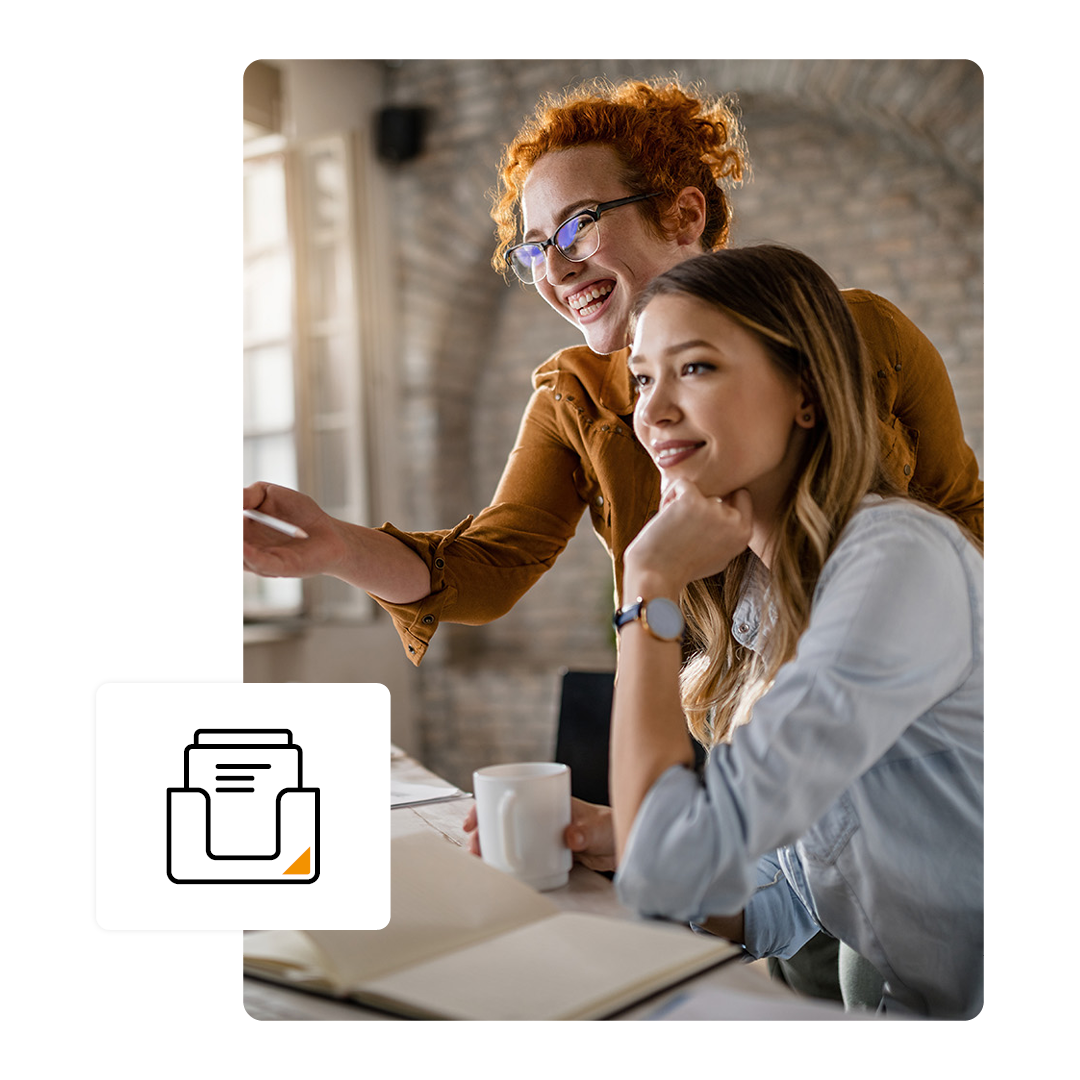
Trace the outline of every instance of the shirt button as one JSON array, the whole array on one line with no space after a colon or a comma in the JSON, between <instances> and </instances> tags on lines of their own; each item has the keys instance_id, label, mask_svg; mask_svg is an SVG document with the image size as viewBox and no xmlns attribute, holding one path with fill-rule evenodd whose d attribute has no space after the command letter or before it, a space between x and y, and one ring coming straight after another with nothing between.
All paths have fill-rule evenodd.
<instances>
[{"instance_id":1,"label":"shirt button","mask_svg":"<svg viewBox=\"0 0 1080 1080\"><path fill-rule=\"evenodd\" d=\"M603 495L598 495L595 502L598 507L602 507L604 504L604 499Z\"/></svg>"},{"instance_id":2,"label":"shirt button","mask_svg":"<svg viewBox=\"0 0 1080 1080\"><path fill-rule=\"evenodd\" d=\"M435 621L435 617L429 613L422 618L422 622L426 625L431 625Z\"/></svg>"},{"instance_id":3,"label":"shirt button","mask_svg":"<svg viewBox=\"0 0 1080 1080\"><path fill-rule=\"evenodd\" d=\"M902 368L902 364L898 362L894 365L894 369L896 372L900 372Z\"/></svg>"},{"instance_id":4,"label":"shirt button","mask_svg":"<svg viewBox=\"0 0 1080 1080\"><path fill-rule=\"evenodd\" d=\"M750 630L749 624L745 623L739 625L738 629L740 633L745 634Z\"/></svg>"},{"instance_id":5,"label":"shirt button","mask_svg":"<svg viewBox=\"0 0 1080 1080\"><path fill-rule=\"evenodd\" d=\"M445 564L443 559L437 558L435 561L435 566L438 568L443 568Z\"/></svg>"},{"instance_id":6,"label":"shirt button","mask_svg":"<svg viewBox=\"0 0 1080 1080\"><path fill-rule=\"evenodd\" d=\"M905 476L911 476L911 469L910 465L905 465L903 471Z\"/></svg>"},{"instance_id":7,"label":"shirt button","mask_svg":"<svg viewBox=\"0 0 1080 1080\"><path fill-rule=\"evenodd\" d=\"M561 393L557 393L554 395L556 401L561 401L562 397Z\"/></svg>"}]
</instances>

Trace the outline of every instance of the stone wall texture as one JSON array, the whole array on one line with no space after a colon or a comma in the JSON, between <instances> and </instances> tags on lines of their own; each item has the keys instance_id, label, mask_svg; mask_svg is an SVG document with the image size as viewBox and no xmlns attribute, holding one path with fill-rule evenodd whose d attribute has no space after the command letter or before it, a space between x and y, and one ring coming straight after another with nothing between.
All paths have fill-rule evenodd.
<instances>
[{"instance_id":1,"label":"stone wall texture","mask_svg":"<svg viewBox=\"0 0 1080 1080\"><path fill-rule=\"evenodd\" d=\"M676 75L715 93L737 93L752 163L752 181L734 191L735 245L772 240L801 248L825 266L840 285L873 289L895 302L938 345L952 378L969 442L982 462L982 235L983 88L981 70L969 61L683 60L403 60L387 64L388 103L423 107L429 112L422 154L389 168L397 248L386 269L399 275L401 431L405 516L395 524L416 529L447 527L488 505L530 393L530 372L552 352L575 341L574 331L528 290L504 282L488 265L494 243L489 198L501 150L541 95L601 74L611 79ZM585 521L556 566L508 615L486 627L442 626L416 676L425 762L448 778L469 787L472 768L495 761L550 758L554 744L560 673L566 668L612 669L614 664L611 561Z\"/></svg>"}]
</instances>

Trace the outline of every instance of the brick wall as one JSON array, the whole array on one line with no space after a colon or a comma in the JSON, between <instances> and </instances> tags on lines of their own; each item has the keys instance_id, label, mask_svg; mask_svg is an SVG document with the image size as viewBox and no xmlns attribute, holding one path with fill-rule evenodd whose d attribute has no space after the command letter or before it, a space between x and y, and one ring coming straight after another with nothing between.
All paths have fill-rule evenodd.
<instances>
[{"instance_id":1,"label":"brick wall","mask_svg":"<svg viewBox=\"0 0 1080 1080\"><path fill-rule=\"evenodd\" d=\"M401 295L402 441L408 447L404 528L446 527L488 504L530 392L529 373L553 351L575 341L572 329L532 294L503 282L487 265L494 240L488 199L501 149L541 94L600 73L612 78L677 74L717 92L738 92L753 166L753 182L735 191L735 244L774 239L801 248L822 263L842 285L874 289L898 304L937 344L949 369L970 443L982 460L982 75L967 61L406 61L389 70L390 102L426 106L431 117L422 156L390 168ZM416 677L426 761L450 779L467 786L472 768L495 761L551 756L561 667L613 667L611 563L586 522L552 571L507 616L484 628L443 626Z\"/></svg>"}]
</instances>

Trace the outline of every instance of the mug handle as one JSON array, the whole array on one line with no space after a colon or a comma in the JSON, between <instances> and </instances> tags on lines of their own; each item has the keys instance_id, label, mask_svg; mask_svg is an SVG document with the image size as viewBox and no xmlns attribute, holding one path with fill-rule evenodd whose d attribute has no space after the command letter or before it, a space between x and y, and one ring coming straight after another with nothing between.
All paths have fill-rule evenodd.
<instances>
[{"instance_id":1,"label":"mug handle","mask_svg":"<svg viewBox=\"0 0 1080 1080\"><path fill-rule=\"evenodd\" d=\"M518 846L516 832L512 824L514 817L513 813L517 798L517 793L509 789L501 797L498 811L503 860L512 872L519 873L523 871L523 867L520 861L516 856Z\"/></svg>"}]
</instances>

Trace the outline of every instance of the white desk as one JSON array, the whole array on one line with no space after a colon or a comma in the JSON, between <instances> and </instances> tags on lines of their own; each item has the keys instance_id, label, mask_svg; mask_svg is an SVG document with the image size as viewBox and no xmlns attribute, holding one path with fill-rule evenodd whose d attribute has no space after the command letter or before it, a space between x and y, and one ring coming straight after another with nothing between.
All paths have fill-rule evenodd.
<instances>
[{"instance_id":1,"label":"white desk","mask_svg":"<svg viewBox=\"0 0 1080 1080\"><path fill-rule=\"evenodd\" d=\"M754 996L744 999L744 1006L760 1001L763 1019L781 1005L807 1009L807 1019L828 1006L802 1002L785 988L771 981L761 964L748 964L736 959L666 991L618 1015L615 1019L630 1020L646 1018L672 999L686 991L712 987ZM316 1020L323 1021L396 1020L401 1018L350 1003L345 1003L247 977L244 978L244 1006L251 1017L262 1020ZM463 846L467 840L462 824L473 800L470 796L447 801L392 809L391 830L393 837L432 830ZM565 910L581 911L628 919L634 916L617 901L610 879L575 862L567 886L544 894ZM444 785L444 781L401 752L392 755L391 770L396 778L414 783ZM844 1016L837 1006L837 1018Z\"/></svg>"}]
</instances>

